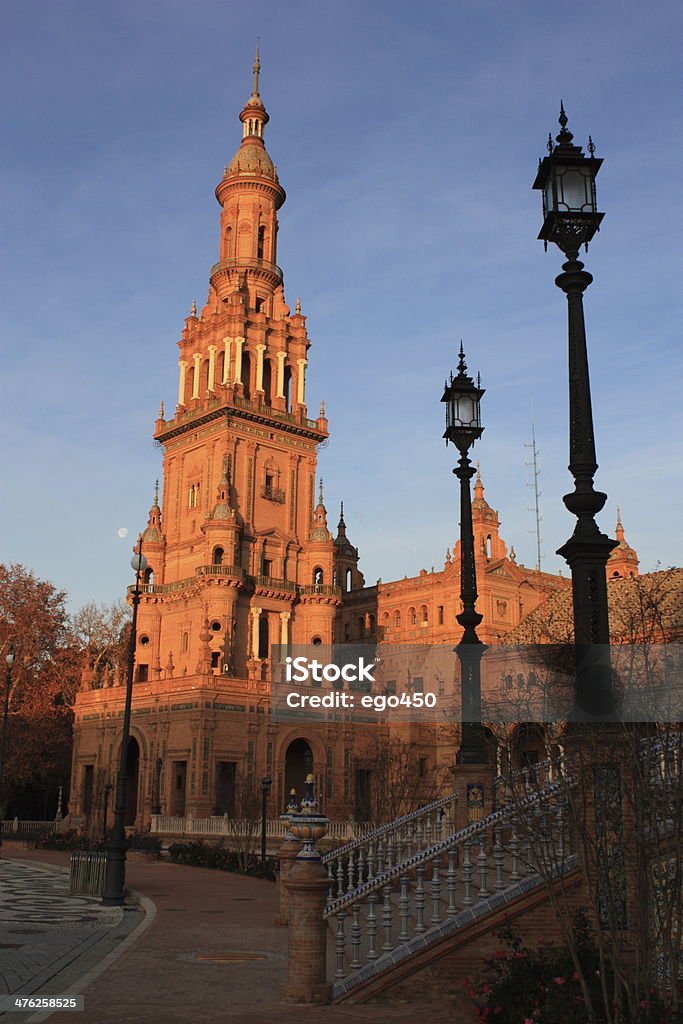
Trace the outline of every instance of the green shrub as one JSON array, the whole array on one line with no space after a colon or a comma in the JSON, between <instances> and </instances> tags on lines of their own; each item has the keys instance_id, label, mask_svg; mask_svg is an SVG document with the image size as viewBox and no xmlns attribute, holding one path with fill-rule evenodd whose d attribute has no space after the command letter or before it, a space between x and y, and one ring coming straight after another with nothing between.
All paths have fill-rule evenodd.
<instances>
[{"instance_id":1,"label":"green shrub","mask_svg":"<svg viewBox=\"0 0 683 1024\"><path fill-rule=\"evenodd\" d=\"M175 842L169 848L169 857L172 862L189 866L202 867L231 872L241 872L240 857L235 851L227 849L222 843L216 844L208 844L200 840L193 840L189 842ZM264 865L253 854L244 873L251 876L269 879L274 881L276 877L276 860L268 857Z\"/></svg>"}]
</instances>

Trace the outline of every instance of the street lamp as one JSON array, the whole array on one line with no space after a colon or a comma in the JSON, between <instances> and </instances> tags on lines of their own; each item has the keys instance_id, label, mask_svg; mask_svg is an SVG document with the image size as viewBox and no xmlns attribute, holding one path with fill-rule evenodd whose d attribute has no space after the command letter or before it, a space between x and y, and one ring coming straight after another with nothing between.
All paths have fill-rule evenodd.
<instances>
[{"instance_id":1,"label":"street lamp","mask_svg":"<svg viewBox=\"0 0 683 1024\"><path fill-rule=\"evenodd\" d=\"M2 819L4 815L3 797L4 777L4 762L9 711L9 705L11 686L12 669L14 664L15 658L14 648L11 644L5 657L6 665L6 680L3 710L2 729L0 741L0 855L1 857L2 839Z\"/></svg>"},{"instance_id":2,"label":"street lamp","mask_svg":"<svg viewBox=\"0 0 683 1024\"><path fill-rule=\"evenodd\" d=\"M565 558L571 569L575 639L576 690L573 718L581 719L611 715L615 710L609 650L610 637L605 563L617 542L601 532L594 517L604 506L607 495L594 489L593 478L597 470L583 304L583 293L593 280L578 257L581 245L587 246L599 228L604 215L597 210L595 179L603 161L594 156L595 147L589 136L588 157L573 141L573 135L567 128L567 117L561 103L556 145L549 136L547 156L540 160L533 188L542 191L544 220L538 239L556 244L567 258L555 283L566 294L568 303L569 393L569 469L575 481L574 491L562 497L567 509L578 518L573 535L557 552Z\"/></svg>"},{"instance_id":3,"label":"street lamp","mask_svg":"<svg viewBox=\"0 0 683 1024\"><path fill-rule=\"evenodd\" d=\"M103 819L102 838L103 842L106 842L107 836L107 821L109 797L113 787L111 783L107 782L104 787L103 796Z\"/></svg>"},{"instance_id":4,"label":"street lamp","mask_svg":"<svg viewBox=\"0 0 683 1024\"><path fill-rule=\"evenodd\" d=\"M476 630L484 617L476 611L477 590L470 485L470 481L475 472L468 455L470 449L483 432L480 416L480 401L485 391L468 375L463 347L461 343L457 375L446 381L442 402L446 403L446 429L443 436L457 447L460 457L457 467L453 471L460 481L460 550L461 558L460 593L463 609L456 617L464 632L456 649L461 665L461 708L462 736L457 764L484 764L485 756L481 726L481 659L486 648L478 637Z\"/></svg>"},{"instance_id":5,"label":"street lamp","mask_svg":"<svg viewBox=\"0 0 683 1024\"><path fill-rule=\"evenodd\" d=\"M261 861L264 865L266 861L266 840L267 818L267 802L269 793L272 783L272 778L269 776L264 776L261 783L262 787L261 842Z\"/></svg>"},{"instance_id":6,"label":"street lamp","mask_svg":"<svg viewBox=\"0 0 683 1024\"><path fill-rule=\"evenodd\" d=\"M132 596L132 623L128 650L126 690L119 767L116 781L114 821L106 851L105 885L102 901L104 905L122 905L125 897L125 866L127 844L125 834L124 821L126 801L127 761L130 726L136 643L137 616L141 590L141 578L147 566L147 561L141 550L141 539L138 543L138 550L130 561L135 574L135 583Z\"/></svg>"}]
</instances>

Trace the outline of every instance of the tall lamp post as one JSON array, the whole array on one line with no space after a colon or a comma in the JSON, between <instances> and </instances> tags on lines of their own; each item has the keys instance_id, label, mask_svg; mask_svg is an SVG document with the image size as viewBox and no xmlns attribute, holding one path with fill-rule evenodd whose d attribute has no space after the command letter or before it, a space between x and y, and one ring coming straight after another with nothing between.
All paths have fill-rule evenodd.
<instances>
[{"instance_id":1,"label":"tall lamp post","mask_svg":"<svg viewBox=\"0 0 683 1024\"><path fill-rule=\"evenodd\" d=\"M2 839L2 820L4 813L4 808L3 804L4 796L4 763L9 712L9 704L11 688L12 669L14 664L15 658L14 648L11 644L5 658L6 668L5 693L3 707L2 730L0 740L0 855L1 857Z\"/></svg>"},{"instance_id":2,"label":"tall lamp post","mask_svg":"<svg viewBox=\"0 0 683 1024\"><path fill-rule=\"evenodd\" d=\"M138 541L138 550L130 561L136 575L132 598L132 606L133 610L128 653L125 703L120 752L119 768L116 780L114 822L106 849L105 885L102 901L104 905L120 905L124 902L125 894L126 841L124 822L126 799L127 767L136 643L137 615L140 599L142 575L147 566L147 561L141 551L141 541Z\"/></svg>"},{"instance_id":3,"label":"tall lamp post","mask_svg":"<svg viewBox=\"0 0 683 1024\"><path fill-rule=\"evenodd\" d=\"M261 818L261 862L265 864L266 860L266 847L267 815L267 803L268 797L272 783L272 779L269 775L262 778L262 795Z\"/></svg>"},{"instance_id":4,"label":"tall lamp post","mask_svg":"<svg viewBox=\"0 0 683 1024\"><path fill-rule=\"evenodd\" d=\"M458 764L482 764L486 761L481 723L481 659L486 648L475 631L484 617L476 611L477 592L470 482L475 472L467 453L483 432L480 417L480 401L485 391L467 373L464 350L461 343L457 375L446 381L442 400L446 405L446 430L443 436L457 447L460 454L458 465L453 471L460 481L460 552L461 556L460 593L463 609L456 617L464 632L456 649L461 665L461 704L462 738L457 760Z\"/></svg>"},{"instance_id":5,"label":"tall lamp post","mask_svg":"<svg viewBox=\"0 0 683 1024\"><path fill-rule=\"evenodd\" d=\"M555 145L549 136L547 156L540 160L533 188L542 191L544 221L538 239L556 244L567 258L555 283L566 295L568 303L569 403L569 469L574 479L574 491L562 497L567 509L578 518L572 537L556 552L565 558L571 569L575 639L575 703L572 717L576 720L603 718L615 712L609 645L610 641L606 577L606 562L617 542L601 532L594 518L606 503L606 494L595 490L593 480L597 469L583 304L583 293L593 280L578 257L581 245L587 246L599 228L604 215L597 210L595 179L602 163L594 154L595 148L589 136L587 157L567 128L567 118L562 103L559 118L560 129Z\"/></svg>"}]
</instances>

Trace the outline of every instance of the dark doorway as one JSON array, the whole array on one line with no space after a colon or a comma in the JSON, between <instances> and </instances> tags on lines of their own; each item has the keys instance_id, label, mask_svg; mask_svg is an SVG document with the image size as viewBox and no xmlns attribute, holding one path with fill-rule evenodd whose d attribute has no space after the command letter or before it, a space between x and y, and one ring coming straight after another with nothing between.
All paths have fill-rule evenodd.
<instances>
[{"instance_id":1,"label":"dark doorway","mask_svg":"<svg viewBox=\"0 0 683 1024\"><path fill-rule=\"evenodd\" d=\"M226 814L230 817L234 817L235 811L235 797L236 763L220 761L216 763L216 784L214 810L214 815L222 815Z\"/></svg>"},{"instance_id":2,"label":"dark doorway","mask_svg":"<svg viewBox=\"0 0 683 1024\"><path fill-rule=\"evenodd\" d=\"M129 826L134 824L137 814L137 801L139 774L140 751L138 741L132 736L128 743L126 763L126 798L124 820L124 825Z\"/></svg>"},{"instance_id":3,"label":"dark doorway","mask_svg":"<svg viewBox=\"0 0 683 1024\"><path fill-rule=\"evenodd\" d=\"M94 778L94 765L88 765L84 767L83 784L83 811L84 815L90 815L92 810Z\"/></svg>"},{"instance_id":4,"label":"dark doorway","mask_svg":"<svg viewBox=\"0 0 683 1024\"><path fill-rule=\"evenodd\" d=\"M309 745L304 739L300 738L290 743L285 756L285 790L283 804L286 805L289 799L289 795L292 789L296 789L297 803L301 800L305 793L305 782L307 775L313 771L313 755Z\"/></svg>"},{"instance_id":5,"label":"dark doorway","mask_svg":"<svg viewBox=\"0 0 683 1024\"><path fill-rule=\"evenodd\" d=\"M261 659L266 659L269 655L269 625L267 616L264 615L260 617L259 624L258 651L258 657Z\"/></svg>"},{"instance_id":6,"label":"dark doorway","mask_svg":"<svg viewBox=\"0 0 683 1024\"><path fill-rule=\"evenodd\" d=\"M358 768L356 772L355 813L355 822L367 822L372 819L371 796L372 771L368 769Z\"/></svg>"},{"instance_id":7,"label":"dark doorway","mask_svg":"<svg viewBox=\"0 0 683 1024\"><path fill-rule=\"evenodd\" d=\"M171 814L174 816L185 816L186 779L187 773L187 761L173 761L171 804Z\"/></svg>"}]
</instances>

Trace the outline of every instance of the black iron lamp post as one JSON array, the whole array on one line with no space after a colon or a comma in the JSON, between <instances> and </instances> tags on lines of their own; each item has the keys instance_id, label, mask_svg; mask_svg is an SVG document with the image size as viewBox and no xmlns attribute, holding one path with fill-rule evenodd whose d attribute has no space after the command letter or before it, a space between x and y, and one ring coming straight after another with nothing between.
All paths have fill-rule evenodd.
<instances>
[{"instance_id":1,"label":"black iron lamp post","mask_svg":"<svg viewBox=\"0 0 683 1024\"><path fill-rule=\"evenodd\" d=\"M132 606L133 610L127 664L126 690L119 765L116 782L114 816L114 822L106 849L105 885L102 901L104 905L120 905L124 902L125 894L126 841L124 823L126 800L127 762L130 726L136 643L137 617L143 574L147 566L147 561L141 550L141 542L138 542L138 550L131 560L131 565L135 572L135 583L132 595Z\"/></svg>"},{"instance_id":2,"label":"black iron lamp post","mask_svg":"<svg viewBox=\"0 0 683 1024\"><path fill-rule=\"evenodd\" d=\"M103 817L102 838L106 843L107 833L107 821L109 797L113 787L109 782L105 784L103 794Z\"/></svg>"},{"instance_id":3,"label":"black iron lamp post","mask_svg":"<svg viewBox=\"0 0 683 1024\"><path fill-rule=\"evenodd\" d=\"M609 646L610 641L606 575L607 558L617 542L601 532L594 517L604 506L607 495L594 489L593 479L597 469L583 304L583 293L593 280L578 257L581 245L587 246L599 228L604 215L597 210L595 180L603 160L594 156L595 147L589 136L588 157L573 141L562 104L556 145L549 136L548 155L541 160L533 187L542 191L544 220L539 239L556 244L567 258L555 284L568 296L569 394L569 469L575 481L574 491L563 498L565 505L578 519L573 535L557 552L565 558L571 569L575 636L575 661L576 683L573 718L583 720L613 715L616 709L613 691Z\"/></svg>"},{"instance_id":4,"label":"black iron lamp post","mask_svg":"<svg viewBox=\"0 0 683 1024\"><path fill-rule=\"evenodd\" d=\"M442 402L446 403L446 430L443 436L457 447L460 454L457 468L453 470L460 482L460 540L461 556L460 593L463 609L456 617L464 632L456 649L461 665L461 706L462 736L457 764L483 764L486 760L481 723L481 659L486 647L479 639L476 630L484 617L476 611L477 592L470 482L475 472L467 453L483 432L480 417L480 401L485 391L466 372L467 368L463 348L461 343L457 375L446 381Z\"/></svg>"},{"instance_id":5,"label":"black iron lamp post","mask_svg":"<svg viewBox=\"0 0 683 1024\"><path fill-rule=\"evenodd\" d=\"M262 787L261 828L261 862L265 864L266 860L267 802L273 779L269 776L264 776L261 783Z\"/></svg>"},{"instance_id":6,"label":"black iron lamp post","mask_svg":"<svg viewBox=\"0 0 683 1024\"><path fill-rule=\"evenodd\" d=\"M3 802L4 796L4 763L9 712L9 706L11 687L12 670L15 659L14 647L10 645L8 652L5 658L6 664L6 681L3 707L2 730L0 740L0 856L2 845L2 819L4 812Z\"/></svg>"}]
</instances>

